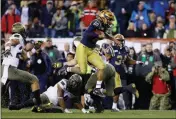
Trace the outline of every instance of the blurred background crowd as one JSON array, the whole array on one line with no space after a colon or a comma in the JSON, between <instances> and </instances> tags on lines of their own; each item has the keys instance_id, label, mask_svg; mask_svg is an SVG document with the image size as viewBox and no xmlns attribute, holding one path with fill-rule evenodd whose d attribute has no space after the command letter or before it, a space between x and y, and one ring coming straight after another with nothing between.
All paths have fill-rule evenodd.
<instances>
[{"instance_id":1,"label":"blurred background crowd","mask_svg":"<svg viewBox=\"0 0 176 119\"><path fill-rule=\"evenodd\" d=\"M68 43L64 43L64 51L60 51L53 43L52 38L64 37L65 38L79 36L84 32L91 22L91 21L95 19L98 11L104 9L109 9L114 12L116 19L113 24L113 34L120 33L127 37L138 37L155 38L159 40L163 38L167 39L172 38L176 38L176 1L172 0L98 0L24 0L2 0L1 29L2 34L1 45L1 49L3 52L5 42L11 34L12 23L19 22L24 23L29 38L46 38L45 41L38 41L36 42L32 40L28 41L25 45L25 50L31 62L25 62L21 61L19 68L34 74L39 78L41 93L45 91L50 86L52 86L63 78L68 78L71 74L64 76L58 75L53 68L53 64L56 62L63 62L72 60L75 56L73 47ZM149 109L152 93L156 90L163 90L156 93L157 95L153 103L156 104L160 102L160 96L163 94L168 94L169 98L168 97L165 103L169 105L167 109L172 109L176 108L176 42L168 42L168 46L165 48L164 53L161 53L159 49L153 49L151 44L143 44L139 53L136 53L134 47L129 47L129 55L132 59L144 62L145 64L130 65L126 64L125 80L123 86L133 83L135 83L140 95L139 99L135 100L132 95L128 94L127 98L124 100L120 98L119 108L124 109ZM3 97L3 105L22 103L28 99L31 95L30 86L26 84L15 81L11 81L8 84L10 88L6 93L8 96ZM154 87L156 86L149 79L145 80L149 73L153 71L152 69L157 61L162 61L162 66L169 74L169 79L165 81L165 84ZM104 107L111 110L112 102L112 97L106 97L104 100ZM85 83L93 72L90 67L89 71L86 75L82 75ZM68 109L72 107L70 99L66 100ZM99 47L103 50L105 44ZM168 90L165 90L166 86ZM84 88L82 94L84 93Z\"/></svg>"},{"instance_id":2,"label":"blurred background crowd","mask_svg":"<svg viewBox=\"0 0 176 119\"><path fill-rule=\"evenodd\" d=\"M113 24L113 33L120 33L127 37L141 37L158 38L156 39L165 38L176 38L176 14L175 10L176 8L176 4L174 0L113 0L2 0L2 5L1 22L2 26L1 31L3 33L3 37L6 38L11 34L11 28L13 23L21 21L25 25L28 32L28 37L33 38L50 37L54 38L63 37L69 37L80 36L83 32L96 17L97 11L104 9L110 9L115 14L116 18Z\"/></svg>"}]
</instances>

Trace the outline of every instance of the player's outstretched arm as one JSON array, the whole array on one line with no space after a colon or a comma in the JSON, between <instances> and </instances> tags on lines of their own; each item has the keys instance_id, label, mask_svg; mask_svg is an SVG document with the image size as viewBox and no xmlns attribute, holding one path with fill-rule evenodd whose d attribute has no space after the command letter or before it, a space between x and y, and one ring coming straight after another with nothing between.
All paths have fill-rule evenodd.
<instances>
[{"instance_id":1,"label":"player's outstretched arm","mask_svg":"<svg viewBox=\"0 0 176 119\"><path fill-rule=\"evenodd\" d=\"M60 107L62 107L64 111L64 113L73 113L70 111L66 108L64 98L63 100L64 95L64 91L58 84L58 100Z\"/></svg>"},{"instance_id":2,"label":"player's outstretched arm","mask_svg":"<svg viewBox=\"0 0 176 119\"><path fill-rule=\"evenodd\" d=\"M74 59L68 62L65 62L64 65L71 66L75 66L77 63L77 61L75 57Z\"/></svg>"}]
</instances>

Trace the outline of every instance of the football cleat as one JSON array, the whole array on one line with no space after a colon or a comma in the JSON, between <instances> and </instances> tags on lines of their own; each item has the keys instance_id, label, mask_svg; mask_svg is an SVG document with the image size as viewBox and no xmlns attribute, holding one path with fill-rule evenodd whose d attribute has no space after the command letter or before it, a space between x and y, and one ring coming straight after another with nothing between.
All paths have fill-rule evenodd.
<instances>
[{"instance_id":1,"label":"football cleat","mask_svg":"<svg viewBox=\"0 0 176 119\"><path fill-rule=\"evenodd\" d=\"M112 107L111 112L122 112L117 108L113 108Z\"/></svg>"},{"instance_id":2,"label":"football cleat","mask_svg":"<svg viewBox=\"0 0 176 119\"><path fill-rule=\"evenodd\" d=\"M21 108L17 105L9 105L8 108L10 110L20 110Z\"/></svg>"},{"instance_id":3,"label":"football cleat","mask_svg":"<svg viewBox=\"0 0 176 119\"><path fill-rule=\"evenodd\" d=\"M105 97L106 90L101 88L96 88L93 90L93 94L103 98Z\"/></svg>"}]
</instances>

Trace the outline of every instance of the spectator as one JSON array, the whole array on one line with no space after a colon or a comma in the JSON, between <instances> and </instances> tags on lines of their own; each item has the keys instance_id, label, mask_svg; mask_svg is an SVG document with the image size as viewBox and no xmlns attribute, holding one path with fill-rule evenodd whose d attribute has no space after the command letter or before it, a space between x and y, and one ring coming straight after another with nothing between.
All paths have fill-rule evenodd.
<instances>
[{"instance_id":1,"label":"spectator","mask_svg":"<svg viewBox=\"0 0 176 119\"><path fill-rule=\"evenodd\" d=\"M92 21L96 18L96 13L97 15L98 9L96 4L96 0L89 0L88 3L87 7L84 8L83 14L81 19L82 23L82 28L85 29L89 26Z\"/></svg>"},{"instance_id":2,"label":"spectator","mask_svg":"<svg viewBox=\"0 0 176 119\"><path fill-rule=\"evenodd\" d=\"M2 15L5 14L5 13L11 5L12 4L14 3L14 0L6 0L5 3L4 7L2 4L2 14L1 12Z\"/></svg>"},{"instance_id":3,"label":"spectator","mask_svg":"<svg viewBox=\"0 0 176 119\"><path fill-rule=\"evenodd\" d=\"M162 67L162 63L160 60L159 62L155 62L155 64L152 68L152 72L149 73L146 77L146 81L151 84L152 84L152 87L153 97L151 98L150 105L149 109L152 110L167 110L171 108L170 100L169 95L170 97L170 85L167 84L167 83L170 79L169 73Z\"/></svg>"},{"instance_id":4,"label":"spectator","mask_svg":"<svg viewBox=\"0 0 176 119\"><path fill-rule=\"evenodd\" d=\"M144 43L141 47L141 51L137 54L140 55L145 55L146 51L146 45Z\"/></svg>"},{"instance_id":5,"label":"spectator","mask_svg":"<svg viewBox=\"0 0 176 119\"><path fill-rule=\"evenodd\" d=\"M66 61L68 62L74 59L75 56L76 55L70 52L68 54L67 52Z\"/></svg>"},{"instance_id":6,"label":"spectator","mask_svg":"<svg viewBox=\"0 0 176 119\"><path fill-rule=\"evenodd\" d=\"M68 19L68 22L69 36L73 37L71 36L75 36L77 31L80 30L80 23L81 11L79 7L80 6L78 2L74 1L71 3L71 6L69 10L67 10L67 15L66 15Z\"/></svg>"},{"instance_id":7,"label":"spectator","mask_svg":"<svg viewBox=\"0 0 176 119\"><path fill-rule=\"evenodd\" d=\"M128 80L129 78L128 83L129 84L136 82L135 81L135 65L127 65L128 71ZM130 47L129 50L129 54L130 58L136 61L137 59L137 55L135 50L134 47Z\"/></svg>"},{"instance_id":8,"label":"spectator","mask_svg":"<svg viewBox=\"0 0 176 119\"><path fill-rule=\"evenodd\" d=\"M45 45L44 51L47 55L48 53L49 58L50 57L52 64L54 63L59 59L63 59L63 57L60 51L54 46L53 47L52 40L51 38L47 38L46 43L46 47Z\"/></svg>"},{"instance_id":9,"label":"spectator","mask_svg":"<svg viewBox=\"0 0 176 119\"><path fill-rule=\"evenodd\" d=\"M174 15L170 15L172 16L169 16L169 23L170 24L166 25L166 29L170 29L169 26L171 24L176 24L176 19ZM176 30L176 25L175 28Z\"/></svg>"},{"instance_id":10,"label":"spectator","mask_svg":"<svg viewBox=\"0 0 176 119\"><path fill-rule=\"evenodd\" d=\"M45 37L51 37L51 32L52 28L51 24L52 26L52 18L55 12L55 10L53 6L53 1L50 0L48 1L47 2L46 8L45 6L42 10L42 17L41 15L42 19L41 17L42 28L43 26L44 28Z\"/></svg>"},{"instance_id":11,"label":"spectator","mask_svg":"<svg viewBox=\"0 0 176 119\"><path fill-rule=\"evenodd\" d=\"M176 38L176 24L174 23L170 23L169 25L169 29L166 30L164 34L163 38Z\"/></svg>"},{"instance_id":12,"label":"spectator","mask_svg":"<svg viewBox=\"0 0 176 119\"><path fill-rule=\"evenodd\" d=\"M8 38L12 32L12 25L17 22L20 22L20 16L16 14L15 13L15 9L14 9L10 6L7 11L7 14L4 14L1 21L1 26L2 24L1 29L4 34L6 39L8 39Z\"/></svg>"},{"instance_id":13,"label":"spectator","mask_svg":"<svg viewBox=\"0 0 176 119\"><path fill-rule=\"evenodd\" d=\"M52 19L52 26L53 28L52 33L52 37L56 38L59 37L67 37L68 32L66 31L68 31L67 28L67 23L68 21L66 17L65 16L64 10L62 10L59 8L58 8Z\"/></svg>"},{"instance_id":14,"label":"spectator","mask_svg":"<svg viewBox=\"0 0 176 119\"><path fill-rule=\"evenodd\" d=\"M20 12L17 8L17 7L15 3L13 3L9 6L13 9L14 9L14 13L17 15L20 15ZM5 14L9 13L8 12L7 10Z\"/></svg>"},{"instance_id":15,"label":"spectator","mask_svg":"<svg viewBox=\"0 0 176 119\"><path fill-rule=\"evenodd\" d=\"M125 31L125 36L128 37L136 37L137 33L136 35L136 31L135 24L133 22L129 22L129 25L126 32Z\"/></svg>"},{"instance_id":16,"label":"spectator","mask_svg":"<svg viewBox=\"0 0 176 119\"><path fill-rule=\"evenodd\" d=\"M70 53L70 44L69 43L65 43L64 46L64 48L63 57L66 58L68 53Z\"/></svg>"},{"instance_id":17,"label":"spectator","mask_svg":"<svg viewBox=\"0 0 176 119\"><path fill-rule=\"evenodd\" d=\"M169 4L169 8L166 12L167 18L168 21L170 16L175 14L176 16L175 12L176 8L175 10L175 5L174 1L171 1Z\"/></svg>"},{"instance_id":18,"label":"spectator","mask_svg":"<svg viewBox=\"0 0 176 119\"><path fill-rule=\"evenodd\" d=\"M151 96L151 86L147 83L146 83L144 79L145 79L146 75L150 72L151 72L152 68L153 67L155 62L160 61L161 61L160 56L154 53L153 52L152 48L152 44L147 44L146 47L146 52L144 54L140 54L137 59L137 61L141 61L145 64L141 65L138 65L137 63L135 70L137 77L136 86L139 91L139 94L140 96L136 103L137 108L143 109L147 109L149 108L149 104Z\"/></svg>"},{"instance_id":19,"label":"spectator","mask_svg":"<svg viewBox=\"0 0 176 119\"><path fill-rule=\"evenodd\" d=\"M38 17L35 17L32 24L31 28L29 28L28 32L28 36L31 38L40 38L44 36L44 34L43 27L41 27L39 21Z\"/></svg>"},{"instance_id":20,"label":"spectator","mask_svg":"<svg viewBox=\"0 0 176 119\"><path fill-rule=\"evenodd\" d=\"M168 8L169 7L168 2L168 0L151 0L151 3L150 3L152 7L152 8L156 14L158 16L162 16L160 17L165 18L165 12Z\"/></svg>"},{"instance_id":21,"label":"spectator","mask_svg":"<svg viewBox=\"0 0 176 119\"><path fill-rule=\"evenodd\" d=\"M172 41L170 43L169 41L169 46L172 50L176 45L176 42Z\"/></svg>"},{"instance_id":22,"label":"spectator","mask_svg":"<svg viewBox=\"0 0 176 119\"><path fill-rule=\"evenodd\" d=\"M51 73L52 69L51 61L47 54L46 54L41 50L41 46L42 42L41 41L37 41L34 46L35 50L35 52L31 57L31 62L30 69L31 67L31 72L38 77L39 81L40 89L40 93L44 93L42 92L46 91L47 87L47 82L48 78Z\"/></svg>"},{"instance_id":23,"label":"spectator","mask_svg":"<svg viewBox=\"0 0 176 119\"><path fill-rule=\"evenodd\" d=\"M163 38L163 37L165 30L164 26L162 21L158 21L156 24L156 26L153 33L153 37L159 39Z\"/></svg>"},{"instance_id":24,"label":"spectator","mask_svg":"<svg viewBox=\"0 0 176 119\"><path fill-rule=\"evenodd\" d=\"M34 45L34 41L32 40L28 41L27 41L24 49L27 53L27 57L30 58L31 57L33 53L35 53Z\"/></svg>"},{"instance_id":25,"label":"spectator","mask_svg":"<svg viewBox=\"0 0 176 119\"><path fill-rule=\"evenodd\" d=\"M175 108L176 110L176 44L172 50L172 56L173 56L171 60L171 67L173 70L173 76L171 80L172 80L171 83L172 83L171 87L172 85L172 89L173 101L172 99L173 103L173 108Z\"/></svg>"},{"instance_id":26,"label":"spectator","mask_svg":"<svg viewBox=\"0 0 176 119\"><path fill-rule=\"evenodd\" d=\"M21 11L21 23L26 26L28 26L29 18L29 12L28 1L24 1L24 0L21 2L21 8L22 6Z\"/></svg>"},{"instance_id":27,"label":"spectator","mask_svg":"<svg viewBox=\"0 0 176 119\"><path fill-rule=\"evenodd\" d=\"M162 54L160 55L163 65L163 66L170 74L172 72L171 65L171 61L172 55L171 54L172 48L168 47L166 47L166 49L164 51L164 55Z\"/></svg>"},{"instance_id":28,"label":"spectator","mask_svg":"<svg viewBox=\"0 0 176 119\"><path fill-rule=\"evenodd\" d=\"M137 32L137 36L140 37L144 37L148 38L151 37L151 32L149 28L148 29L147 24L143 23L145 24L142 24L142 29L139 29Z\"/></svg>"},{"instance_id":29,"label":"spectator","mask_svg":"<svg viewBox=\"0 0 176 119\"><path fill-rule=\"evenodd\" d=\"M30 0L29 2L28 0L29 14L29 20L32 21L34 20L34 18L38 17L38 18L41 22L41 5L40 7L39 1L35 0Z\"/></svg>"},{"instance_id":30,"label":"spectator","mask_svg":"<svg viewBox=\"0 0 176 119\"><path fill-rule=\"evenodd\" d=\"M155 13L152 11L149 15L150 20L151 24L150 28L151 27L153 30L154 28L154 27L156 24L156 18L157 18Z\"/></svg>"},{"instance_id":31,"label":"spectator","mask_svg":"<svg viewBox=\"0 0 176 119\"><path fill-rule=\"evenodd\" d=\"M140 1L138 5L138 10L137 11L135 10L133 11L131 17L130 21L133 21L136 25L137 28L140 29L142 28L142 24L144 24L144 23L148 26L146 27L150 27L151 24L150 21L148 14L148 10L150 10L152 9L148 7L147 4L141 1Z\"/></svg>"}]
</instances>

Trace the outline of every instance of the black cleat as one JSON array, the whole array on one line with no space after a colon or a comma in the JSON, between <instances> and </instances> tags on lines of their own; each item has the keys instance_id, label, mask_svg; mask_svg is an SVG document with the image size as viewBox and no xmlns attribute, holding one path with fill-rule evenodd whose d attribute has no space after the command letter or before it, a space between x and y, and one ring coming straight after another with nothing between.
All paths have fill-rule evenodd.
<instances>
[{"instance_id":1,"label":"black cleat","mask_svg":"<svg viewBox=\"0 0 176 119\"><path fill-rule=\"evenodd\" d=\"M8 108L10 110L20 110L21 108L17 105L9 105Z\"/></svg>"}]
</instances>

